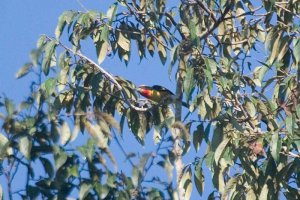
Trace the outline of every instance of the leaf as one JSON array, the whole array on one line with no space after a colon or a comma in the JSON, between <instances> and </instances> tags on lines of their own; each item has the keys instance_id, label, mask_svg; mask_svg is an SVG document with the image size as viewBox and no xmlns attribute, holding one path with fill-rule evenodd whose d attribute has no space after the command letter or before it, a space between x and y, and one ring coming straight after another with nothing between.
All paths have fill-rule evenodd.
<instances>
[{"instance_id":1,"label":"leaf","mask_svg":"<svg viewBox=\"0 0 300 200\"><path fill-rule=\"evenodd\" d=\"M204 127L202 122L200 125L198 125L196 130L194 131L193 136L193 141L194 147L196 151L196 153L199 149L201 144L204 137Z\"/></svg>"},{"instance_id":2,"label":"leaf","mask_svg":"<svg viewBox=\"0 0 300 200\"><path fill-rule=\"evenodd\" d=\"M215 157L215 163L218 164L220 159L222 155L225 150L226 147L231 139L229 138L225 138L218 146L215 152L215 154L214 159Z\"/></svg>"},{"instance_id":3,"label":"leaf","mask_svg":"<svg viewBox=\"0 0 300 200\"><path fill-rule=\"evenodd\" d=\"M9 148L9 143L10 143L6 136L4 136L4 135L0 133L0 161L4 159L3 158L7 155L11 155L13 154L13 150L10 146Z\"/></svg>"},{"instance_id":4,"label":"leaf","mask_svg":"<svg viewBox=\"0 0 300 200\"><path fill-rule=\"evenodd\" d=\"M56 84L57 80L53 78L50 78L46 80L45 83L45 89L48 96L50 96L54 93L55 93L56 88Z\"/></svg>"},{"instance_id":5,"label":"leaf","mask_svg":"<svg viewBox=\"0 0 300 200\"><path fill-rule=\"evenodd\" d=\"M46 43L46 35L41 35L37 41L37 45L36 43L37 49L39 49L45 45Z\"/></svg>"},{"instance_id":6,"label":"leaf","mask_svg":"<svg viewBox=\"0 0 300 200\"><path fill-rule=\"evenodd\" d=\"M280 153L282 144L281 142L281 138L280 138L278 133L274 132L272 136L272 140L270 146L271 150L271 154L275 161L275 162L279 162Z\"/></svg>"},{"instance_id":7,"label":"leaf","mask_svg":"<svg viewBox=\"0 0 300 200\"><path fill-rule=\"evenodd\" d=\"M200 195L201 196L202 196L204 189L205 180L204 179L204 174L202 168L202 162L199 161L195 166L194 178L195 184L197 190Z\"/></svg>"},{"instance_id":8,"label":"leaf","mask_svg":"<svg viewBox=\"0 0 300 200\"><path fill-rule=\"evenodd\" d=\"M120 31L118 31L117 36L117 43L119 46L120 47L125 51L128 52L130 51L130 40Z\"/></svg>"},{"instance_id":9,"label":"leaf","mask_svg":"<svg viewBox=\"0 0 300 200\"><path fill-rule=\"evenodd\" d=\"M160 143L162 138L160 134L161 130L161 126L154 126L153 136L153 140L155 144L156 144Z\"/></svg>"},{"instance_id":10,"label":"leaf","mask_svg":"<svg viewBox=\"0 0 300 200\"><path fill-rule=\"evenodd\" d=\"M55 50L55 48L57 45L56 41L52 40L53 41L48 42L45 47L45 53L44 58L42 64L42 68L45 75L47 76L49 73L50 66L51 66L53 62L52 60L54 56Z\"/></svg>"},{"instance_id":11,"label":"leaf","mask_svg":"<svg viewBox=\"0 0 300 200\"><path fill-rule=\"evenodd\" d=\"M281 39L281 41L279 49L279 53L277 57L277 60L280 62L285 55L289 48L290 40L290 36L286 35Z\"/></svg>"},{"instance_id":12,"label":"leaf","mask_svg":"<svg viewBox=\"0 0 300 200\"><path fill-rule=\"evenodd\" d=\"M300 63L300 39L298 38L299 39L295 39L293 40L294 46L293 54L294 56L296 61L296 65Z\"/></svg>"},{"instance_id":13,"label":"leaf","mask_svg":"<svg viewBox=\"0 0 300 200\"><path fill-rule=\"evenodd\" d=\"M245 98L245 105L246 109L249 114L251 118L254 118L256 114L256 109L254 104L249 98Z\"/></svg>"},{"instance_id":14,"label":"leaf","mask_svg":"<svg viewBox=\"0 0 300 200\"><path fill-rule=\"evenodd\" d=\"M107 137L104 135L100 126L96 124L93 124L87 120L85 122L85 127L90 135L92 136L95 141L95 142L98 146L99 147L103 149L107 148L108 142L108 137Z\"/></svg>"},{"instance_id":15,"label":"leaf","mask_svg":"<svg viewBox=\"0 0 300 200\"><path fill-rule=\"evenodd\" d=\"M84 182L84 184L83 182L80 186L79 194L79 198L80 200L85 199L85 198L88 194L92 187L93 186L89 183Z\"/></svg>"},{"instance_id":16,"label":"leaf","mask_svg":"<svg viewBox=\"0 0 300 200\"><path fill-rule=\"evenodd\" d=\"M115 17L118 7L118 3L117 2L113 4L112 4L107 11L107 15L106 13L108 20L108 25L111 26Z\"/></svg>"},{"instance_id":17,"label":"leaf","mask_svg":"<svg viewBox=\"0 0 300 200\"><path fill-rule=\"evenodd\" d=\"M29 160L30 160L30 159L32 144L31 140L27 137L29 136L24 135L26 136L22 136L20 139L19 144L19 149L22 154Z\"/></svg>"},{"instance_id":18,"label":"leaf","mask_svg":"<svg viewBox=\"0 0 300 200\"><path fill-rule=\"evenodd\" d=\"M100 64L105 60L109 46L109 43L104 40L100 41L102 42L97 42L96 45L96 49L98 61L99 65Z\"/></svg>"},{"instance_id":19,"label":"leaf","mask_svg":"<svg viewBox=\"0 0 300 200\"><path fill-rule=\"evenodd\" d=\"M180 188L183 188L185 192L184 194L184 198L185 200L189 200L191 196L192 190L192 182L191 178L192 176L191 165L184 167L180 180L179 178L179 183L178 183ZM188 169L185 169L186 168Z\"/></svg>"},{"instance_id":20,"label":"leaf","mask_svg":"<svg viewBox=\"0 0 300 200\"><path fill-rule=\"evenodd\" d=\"M146 41L146 45L149 52L151 56L153 56L155 51L155 39L152 37L147 37Z\"/></svg>"},{"instance_id":21,"label":"leaf","mask_svg":"<svg viewBox=\"0 0 300 200\"><path fill-rule=\"evenodd\" d=\"M281 44L282 40L281 38L282 32L283 31L277 31L276 34L274 34L270 41L272 45L271 46L271 54L269 58L269 61L272 65L273 63L277 58L279 53L279 48Z\"/></svg>"},{"instance_id":22,"label":"leaf","mask_svg":"<svg viewBox=\"0 0 300 200\"><path fill-rule=\"evenodd\" d=\"M65 68L61 69L59 74L58 77L58 88L57 86L58 92L60 92L66 87L68 79L68 68Z\"/></svg>"},{"instance_id":23,"label":"leaf","mask_svg":"<svg viewBox=\"0 0 300 200\"><path fill-rule=\"evenodd\" d=\"M243 3L242 5L241 1L238 1L236 4L236 16L240 16L238 19L238 20L243 21L245 19L245 15L242 15L246 12L245 11L243 7Z\"/></svg>"},{"instance_id":24,"label":"leaf","mask_svg":"<svg viewBox=\"0 0 300 200\"><path fill-rule=\"evenodd\" d=\"M62 151L59 150L59 151L54 154L54 157L56 170L60 169L66 162L68 157L66 153Z\"/></svg>"},{"instance_id":25,"label":"leaf","mask_svg":"<svg viewBox=\"0 0 300 200\"><path fill-rule=\"evenodd\" d=\"M94 187L101 199L105 199L107 196L110 190L108 186L106 185L102 185L99 183L95 183Z\"/></svg>"},{"instance_id":26,"label":"leaf","mask_svg":"<svg viewBox=\"0 0 300 200\"><path fill-rule=\"evenodd\" d=\"M163 44L164 44L162 36L158 35L160 36L157 37L159 41L157 41L157 48L160 59L162 64L165 65L167 59L167 55L166 48Z\"/></svg>"},{"instance_id":27,"label":"leaf","mask_svg":"<svg viewBox=\"0 0 300 200\"><path fill-rule=\"evenodd\" d=\"M186 70L186 76L185 76L183 85L185 94L186 96L186 100L188 103L190 99L191 99L193 91L194 91L196 83L194 77L194 69L192 67L188 67Z\"/></svg>"},{"instance_id":28,"label":"leaf","mask_svg":"<svg viewBox=\"0 0 300 200\"><path fill-rule=\"evenodd\" d=\"M7 98L6 97L4 102L5 106L5 107L8 117L12 117L14 115L15 109L15 105L12 100L11 100Z\"/></svg>"},{"instance_id":29,"label":"leaf","mask_svg":"<svg viewBox=\"0 0 300 200\"><path fill-rule=\"evenodd\" d=\"M260 66L255 68L253 74L253 80L256 85L256 86L261 87L263 79L265 75L269 69L268 67L264 65L265 66Z\"/></svg>"},{"instance_id":30,"label":"leaf","mask_svg":"<svg viewBox=\"0 0 300 200\"><path fill-rule=\"evenodd\" d=\"M57 40L59 40L60 37L66 24L70 24L74 18L77 14L77 12L73 11L64 11L60 16L58 20L58 22L57 26L55 30L55 35Z\"/></svg>"},{"instance_id":31,"label":"leaf","mask_svg":"<svg viewBox=\"0 0 300 200\"><path fill-rule=\"evenodd\" d=\"M268 200L268 195L269 191L268 184L265 183L262 188L261 192L258 199L261 200Z\"/></svg>"},{"instance_id":32,"label":"leaf","mask_svg":"<svg viewBox=\"0 0 300 200\"><path fill-rule=\"evenodd\" d=\"M211 63L211 59L206 58L204 59L206 67L204 70L205 75L208 87L208 91L211 92L213 88L213 78L212 74L215 67L216 67L212 61Z\"/></svg>"},{"instance_id":33,"label":"leaf","mask_svg":"<svg viewBox=\"0 0 300 200\"><path fill-rule=\"evenodd\" d=\"M20 68L16 74L16 78L18 79L22 77L23 77L29 73L32 68L32 63L27 63L21 68Z\"/></svg>"},{"instance_id":34,"label":"leaf","mask_svg":"<svg viewBox=\"0 0 300 200\"><path fill-rule=\"evenodd\" d=\"M66 145L70 139L71 135L71 134L70 128L67 122L65 120L62 124L60 132L60 141L62 145Z\"/></svg>"},{"instance_id":35,"label":"leaf","mask_svg":"<svg viewBox=\"0 0 300 200\"><path fill-rule=\"evenodd\" d=\"M47 158L41 157L39 158L43 165L45 172L48 174L49 178L53 178L54 174L54 169L51 162L47 159Z\"/></svg>"},{"instance_id":36,"label":"leaf","mask_svg":"<svg viewBox=\"0 0 300 200\"><path fill-rule=\"evenodd\" d=\"M294 135L295 127L294 129L295 120L295 116L293 115L289 115L291 116L287 116L285 120L286 126L286 128L288 132L290 135Z\"/></svg>"}]
</instances>

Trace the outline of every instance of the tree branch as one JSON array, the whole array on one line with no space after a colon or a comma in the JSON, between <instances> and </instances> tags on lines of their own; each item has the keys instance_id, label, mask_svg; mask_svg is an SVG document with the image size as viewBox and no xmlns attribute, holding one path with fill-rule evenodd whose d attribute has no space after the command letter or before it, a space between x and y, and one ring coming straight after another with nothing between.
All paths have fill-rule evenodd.
<instances>
[{"instance_id":1,"label":"tree branch","mask_svg":"<svg viewBox=\"0 0 300 200\"><path fill-rule=\"evenodd\" d=\"M121 91L122 94L124 98L125 103L131 107L132 108L138 111L146 111L150 108L141 108L136 106L131 103L131 101L121 85L119 84L112 74L111 74L105 70L99 65L89 58L79 52L77 52L71 49L55 39L50 37L46 35L46 38L51 41L55 41L63 48L68 51L77 56L81 59L86 61L87 62L94 68L102 74L117 87L119 91Z\"/></svg>"}]
</instances>

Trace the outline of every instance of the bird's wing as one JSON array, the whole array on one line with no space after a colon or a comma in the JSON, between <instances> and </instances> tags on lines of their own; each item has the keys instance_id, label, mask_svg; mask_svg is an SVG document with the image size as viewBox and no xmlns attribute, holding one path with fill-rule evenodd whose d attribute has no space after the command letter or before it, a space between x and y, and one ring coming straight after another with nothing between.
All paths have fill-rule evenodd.
<instances>
[{"instance_id":1,"label":"bird's wing","mask_svg":"<svg viewBox=\"0 0 300 200\"><path fill-rule=\"evenodd\" d=\"M169 94L174 95L174 93L173 93L169 90L166 88L159 85L153 85L152 88L153 90L162 91L168 92Z\"/></svg>"}]
</instances>

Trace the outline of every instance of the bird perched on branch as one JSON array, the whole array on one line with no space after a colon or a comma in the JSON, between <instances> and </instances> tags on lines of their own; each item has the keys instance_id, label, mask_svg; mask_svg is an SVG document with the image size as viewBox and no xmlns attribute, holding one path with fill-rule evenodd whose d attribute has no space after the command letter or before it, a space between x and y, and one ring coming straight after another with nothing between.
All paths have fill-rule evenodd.
<instances>
[{"instance_id":1,"label":"bird perched on branch","mask_svg":"<svg viewBox=\"0 0 300 200\"><path fill-rule=\"evenodd\" d=\"M163 103L163 101L170 101L170 99L173 103L176 99L176 95L166 88L158 85L154 85L151 87L152 86L140 85L137 90L141 95L150 100L156 103ZM183 106L188 107L187 103L183 102L182 103Z\"/></svg>"}]
</instances>

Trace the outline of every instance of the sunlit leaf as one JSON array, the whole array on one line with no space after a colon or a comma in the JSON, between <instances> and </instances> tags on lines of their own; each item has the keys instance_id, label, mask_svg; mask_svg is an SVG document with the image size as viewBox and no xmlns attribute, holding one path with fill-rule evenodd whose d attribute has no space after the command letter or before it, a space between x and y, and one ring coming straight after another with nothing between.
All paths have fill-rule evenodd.
<instances>
[{"instance_id":1,"label":"sunlit leaf","mask_svg":"<svg viewBox=\"0 0 300 200\"><path fill-rule=\"evenodd\" d=\"M89 183L84 182L84 184L83 182L80 186L79 194L79 198L80 200L85 199L85 198L88 194L90 190L92 187L93 186Z\"/></svg>"},{"instance_id":2,"label":"sunlit leaf","mask_svg":"<svg viewBox=\"0 0 300 200\"><path fill-rule=\"evenodd\" d=\"M23 67L19 69L19 70L16 74L16 78L18 79L28 74L30 71L32 67L32 63L26 63Z\"/></svg>"},{"instance_id":3,"label":"sunlit leaf","mask_svg":"<svg viewBox=\"0 0 300 200\"><path fill-rule=\"evenodd\" d=\"M184 198L185 200L189 200L191 196L192 192L192 175L191 166L188 166L186 170L183 171L180 179L178 185L179 183L179 187L184 189Z\"/></svg>"},{"instance_id":4,"label":"sunlit leaf","mask_svg":"<svg viewBox=\"0 0 300 200\"><path fill-rule=\"evenodd\" d=\"M31 140L27 137L29 136L23 136L20 138L19 145L19 149L22 154L29 160L31 156L31 152L32 144Z\"/></svg>"},{"instance_id":5,"label":"sunlit leaf","mask_svg":"<svg viewBox=\"0 0 300 200\"><path fill-rule=\"evenodd\" d=\"M60 141L62 145L66 145L67 143L70 139L71 135L71 131L69 126L67 122L65 121L64 121L61 127L60 134Z\"/></svg>"},{"instance_id":6,"label":"sunlit leaf","mask_svg":"<svg viewBox=\"0 0 300 200\"><path fill-rule=\"evenodd\" d=\"M58 20L58 22L55 32L56 39L59 39L61 35L66 24L70 24L74 18L77 14L77 12L73 11L64 11L60 16Z\"/></svg>"},{"instance_id":7,"label":"sunlit leaf","mask_svg":"<svg viewBox=\"0 0 300 200\"><path fill-rule=\"evenodd\" d=\"M215 161L217 165L222 155L225 150L226 147L230 141L230 138L225 138L218 146L215 152Z\"/></svg>"},{"instance_id":8,"label":"sunlit leaf","mask_svg":"<svg viewBox=\"0 0 300 200\"><path fill-rule=\"evenodd\" d=\"M108 24L109 26L112 25L114 19L117 11L118 5L117 1L116 3L112 4L107 11L107 15L106 13L108 20Z\"/></svg>"},{"instance_id":9,"label":"sunlit leaf","mask_svg":"<svg viewBox=\"0 0 300 200\"><path fill-rule=\"evenodd\" d=\"M53 61L52 59L54 58L55 49L57 45L56 41L52 40L53 41L48 42L45 47L45 53L44 58L42 64L42 68L45 75L48 75L49 74L49 70L51 65Z\"/></svg>"}]
</instances>

